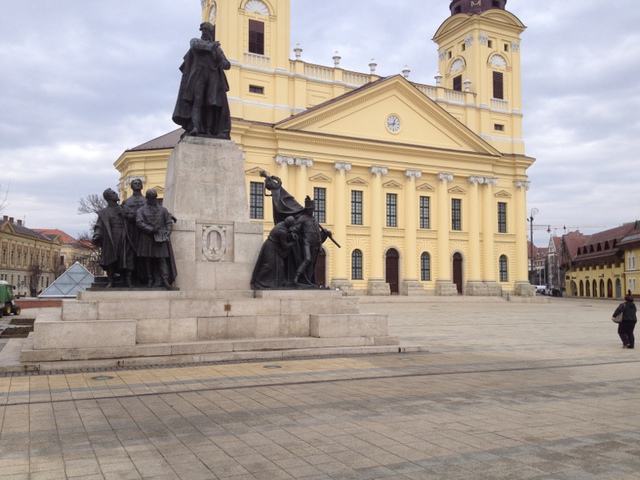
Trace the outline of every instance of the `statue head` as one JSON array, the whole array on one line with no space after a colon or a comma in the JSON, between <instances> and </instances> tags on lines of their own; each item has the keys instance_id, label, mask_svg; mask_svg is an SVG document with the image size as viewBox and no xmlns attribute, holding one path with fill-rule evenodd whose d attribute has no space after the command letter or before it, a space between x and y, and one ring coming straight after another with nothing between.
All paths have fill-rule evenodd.
<instances>
[{"instance_id":1,"label":"statue head","mask_svg":"<svg viewBox=\"0 0 640 480\"><path fill-rule=\"evenodd\" d=\"M305 203L304 210L308 212L308 211L313 212L315 209L315 202L307 195L305 199Z\"/></svg>"},{"instance_id":2,"label":"statue head","mask_svg":"<svg viewBox=\"0 0 640 480\"><path fill-rule=\"evenodd\" d=\"M288 228L292 227L295 223L295 218L292 216L287 216L284 221L285 226Z\"/></svg>"},{"instance_id":3,"label":"statue head","mask_svg":"<svg viewBox=\"0 0 640 480\"><path fill-rule=\"evenodd\" d=\"M157 201L158 194L157 194L156 190L152 189L148 189L146 192L145 197L147 201L148 204L152 205L156 205Z\"/></svg>"},{"instance_id":4,"label":"statue head","mask_svg":"<svg viewBox=\"0 0 640 480\"><path fill-rule=\"evenodd\" d=\"M214 40L215 32L215 27L212 23L208 22L204 22L200 24L200 28L199 29L202 33L202 38L205 39L213 41Z\"/></svg>"},{"instance_id":5,"label":"statue head","mask_svg":"<svg viewBox=\"0 0 640 480\"><path fill-rule=\"evenodd\" d=\"M119 196L113 189L109 188L103 192L103 197L107 202L112 201L116 201L116 203L119 199Z\"/></svg>"},{"instance_id":6,"label":"statue head","mask_svg":"<svg viewBox=\"0 0 640 480\"><path fill-rule=\"evenodd\" d=\"M142 190L143 186L142 180L138 178L136 178L132 180L130 184L133 191L135 192L139 192Z\"/></svg>"}]
</instances>

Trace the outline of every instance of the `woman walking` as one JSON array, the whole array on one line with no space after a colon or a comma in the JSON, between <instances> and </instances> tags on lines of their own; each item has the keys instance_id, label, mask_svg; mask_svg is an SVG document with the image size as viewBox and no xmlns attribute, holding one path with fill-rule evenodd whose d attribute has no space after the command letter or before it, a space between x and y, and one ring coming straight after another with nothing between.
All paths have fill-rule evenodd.
<instances>
[{"instance_id":1,"label":"woman walking","mask_svg":"<svg viewBox=\"0 0 640 480\"><path fill-rule=\"evenodd\" d=\"M636 314L636 307L632 296L628 295L625 298L625 302L620 304L615 311L612 318L622 313L622 320L618 325L618 333L623 343L623 348L633 349L635 341L634 334L633 332L637 321Z\"/></svg>"}]
</instances>

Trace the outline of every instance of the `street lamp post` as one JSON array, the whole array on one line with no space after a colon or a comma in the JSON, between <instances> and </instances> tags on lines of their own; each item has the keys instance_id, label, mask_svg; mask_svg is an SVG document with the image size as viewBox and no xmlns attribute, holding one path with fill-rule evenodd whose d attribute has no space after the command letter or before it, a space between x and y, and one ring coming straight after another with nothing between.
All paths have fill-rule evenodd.
<instances>
[{"instance_id":1,"label":"street lamp post","mask_svg":"<svg viewBox=\"0 0 640 480\"><path fill-rule=\"evenodd\" d=\"M534 216L538 214L539 210L536 208L532 208L530 214L529 220L530 224L530 283L533 283L535 278L534 275L534 258L533 251L534 253L533 240L533 226Z\"/></svg>"}]
</instances>

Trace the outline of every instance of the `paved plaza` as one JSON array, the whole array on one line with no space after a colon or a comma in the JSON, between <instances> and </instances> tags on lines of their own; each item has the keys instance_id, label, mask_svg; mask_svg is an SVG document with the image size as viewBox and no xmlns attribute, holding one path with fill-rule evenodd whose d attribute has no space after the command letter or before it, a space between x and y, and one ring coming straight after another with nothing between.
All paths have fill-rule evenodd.
<instances>
[{"instance_id":1,"label":"paved plaza","mask_svg":"<svg viewBox=\"0 0 640 480\"><path fill-rule=\"evenodd\" d=\"M543 299L529 303L464 298L364 299L361 311L389 314L389 335L399 336L403 342L427 346L425 353L320 358L32 375L0 374L0 479L223 479L227 480L332 479L510 479L640 479L640 351L623 349L610 318L617 302L607 300Z\"/></svg>"}]
</instances>

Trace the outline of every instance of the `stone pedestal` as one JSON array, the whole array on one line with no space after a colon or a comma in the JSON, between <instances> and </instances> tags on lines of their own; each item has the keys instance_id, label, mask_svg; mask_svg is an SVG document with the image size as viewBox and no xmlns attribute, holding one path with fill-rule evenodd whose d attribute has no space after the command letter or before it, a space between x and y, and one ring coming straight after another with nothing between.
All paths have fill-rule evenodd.
<instances>
[{"instance_id":1,"label":"stone pedestal","mask_svg":"<svg viewBox=\"0 0 640 480\"><path fill-rule=\"evenodd\" d=\"M178 271L178 276L175 283L181 290L207 292L214 290L248 290L254 265L263 241L263 226L259 223L250 223L242 154L233 141L195 137L185 137L175 148L168 160L165 194L163 204L178 220L171 237Z\"/></svg>"}]
</instances>

